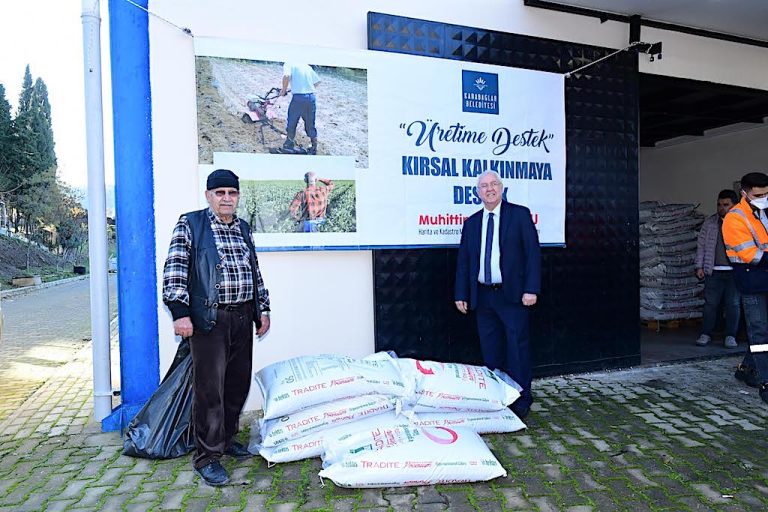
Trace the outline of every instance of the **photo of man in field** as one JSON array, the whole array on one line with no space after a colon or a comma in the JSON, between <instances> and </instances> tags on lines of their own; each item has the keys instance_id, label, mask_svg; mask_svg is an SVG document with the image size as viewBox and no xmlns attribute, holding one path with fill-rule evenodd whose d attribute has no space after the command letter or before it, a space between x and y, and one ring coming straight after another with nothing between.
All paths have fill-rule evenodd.
<instances>
[{"instance_id":1,"label":"photo of man in field","mask_svg":"<svg viewBox=\"0 0 768 512\"><path fill-rule=\"evenodd\" d=\"M241 195L239 213L251 226L254 233L349 233L356 232L355 180L337 180L324 177L319 179L313 171L305 173L303 180L241 180Z\"/></svg>"}]
</instances>

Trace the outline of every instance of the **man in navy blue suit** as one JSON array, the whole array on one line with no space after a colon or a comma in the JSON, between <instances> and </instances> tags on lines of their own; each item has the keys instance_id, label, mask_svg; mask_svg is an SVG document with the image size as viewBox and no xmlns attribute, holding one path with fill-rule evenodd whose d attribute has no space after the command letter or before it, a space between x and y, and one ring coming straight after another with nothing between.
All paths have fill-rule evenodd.
<instances>
[{"instance_id":1,"label":"man in navy blue suit","mask_svg":"<svg viewBox=\"0 0 768 512\"><path fill-rule=\"evenodd\" d=\"M529 308L536 304L540 290L541 262L538 235L528 208L502 200L503 185L498 174L487 170L479 176L477 190L485 208L470 216L464 223L458 256L455 287L455 303L458 310L465 315L470 310L476 311L478 332L485 365L492 369L497 368L504 370L523 388L520 398L511 405L511 409L522 419L527 415L533 400L531 392L531 372L529 350Z\"/></svg>"}]
</instances>

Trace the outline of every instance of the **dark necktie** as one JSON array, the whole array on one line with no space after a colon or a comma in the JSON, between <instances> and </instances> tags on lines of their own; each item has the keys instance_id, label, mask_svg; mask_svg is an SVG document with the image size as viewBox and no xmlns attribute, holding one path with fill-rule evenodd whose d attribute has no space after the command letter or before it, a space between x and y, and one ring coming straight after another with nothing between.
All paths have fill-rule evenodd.
<instances>
[{"instance_id":1,"label":"dark necktie","mask_svg":"<svg viewBox=\"0 0 768 512\"><path fill-rule=\"evenodd\" d=\"M491 262L494 228L494 214L489 212L486 231L485 251L484 258L484 272L485 284L492 285Z\"/></svg>"}]
</instances>

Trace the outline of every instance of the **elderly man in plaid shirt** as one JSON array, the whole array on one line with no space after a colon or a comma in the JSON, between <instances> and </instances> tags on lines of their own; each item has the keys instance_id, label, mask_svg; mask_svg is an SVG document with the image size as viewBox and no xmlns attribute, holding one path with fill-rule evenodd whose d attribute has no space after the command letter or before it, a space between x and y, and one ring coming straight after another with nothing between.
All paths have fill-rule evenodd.
<instances>
[{"instance_id":1,"label":"elderly man in plaid shirt","mask_svg":"<svg viewBox=\"0 0 768 512\"><path fill-rule=\"evenodd\" d=\"M328 206L330 193L333 191L335 185L333 181L329 179L317 178L315 173L310 171L305 174L304 179L307 186L296 194L289 207L289 211L297 221L303 221L303 232L316 232L325 222L326 211ZM318 183L324 185L319 187Z\"/></svg>"},{"instance_id":2,"label":"elderly man in plaid shirt","mask_svg":"<svg viewBox=\"0 0 768 512\"><path fill-rule=\"evenodd\" d=\"M249 225L235 214L239 198L239 179L232 171L220 169L212 172L207 179L206 198L210 208L187 213L181 216L175 227L163 274L163 299L173 317L175 334L189 339L193 364L193 414L196 448L193 464L195 471L211 486L225 485L230 477L218 460L225 454L240 458L250 455L245 447L233 439L238 431L239 417L249 391L252 371L253 324L260 337L270 328L270 301L259 268Z\"/></svg>"}]
</instances>

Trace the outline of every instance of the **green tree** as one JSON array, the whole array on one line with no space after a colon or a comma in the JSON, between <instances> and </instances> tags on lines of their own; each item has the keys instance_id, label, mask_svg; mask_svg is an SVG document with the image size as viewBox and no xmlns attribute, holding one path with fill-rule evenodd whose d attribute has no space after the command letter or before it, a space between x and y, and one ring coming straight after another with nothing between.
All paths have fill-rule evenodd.
<instances>
[{"instance_id":1,"label":"green tree","mask_svg":"<svg viewBox=\"0 0 768 512\"><path fill-rule=\"evenodd\" d=\"M25 69L22 85L22 90L20 94L18 109L18 112L27 111L31 110L32 98L32 89L33 83L29 65L27 65Z\"/></svg>"},{"instance_id":2,"label":"green tree","mask_svg":"<svg viewBox=\"0 0 768 512\"><path fill-rule=\"evenodd\" d=\"M38 77L33 83L28 65L27 66L20 95L19 104L15 121L15 126L20 140L22 159L22 179L26 179L38 173L44 172L51 168L56 166L56 160L52 127L51 108L48 97L47 87L42 79Z\"/></svg>"},{"instance_id":3,"label":"green tree","mask_svg":"<svg viewBox=\"0 0 768 512\"><path fill-rule=\"evenodd\" d=\"M34 151L35 143L32 126L37 123L32 123L33 111L32 103L33 84L29 66L27 65L22 85L17 112L14 122L16 142L14 178L15 184L14 191L18 190L39 169L35 167L36 156Z\"/></svg>"},{"instance_id":4,"label":"green tree","mask_svg":"<svg viewBox=\"0 0 768 512\"><path fill-rule=\"evenodd\" d=\"M11 115L11 105L7 100L4 86L0 83L0 196L14 187L14 178L16 154L18 150L15 134L14 124Z\"/></svg>"},{"instance_id":5,"label":"green tree","mask_svg":"<svg viewBox=\"0 0 768 512\"><path fill-rule=\"evenodd\" d=\"M56 160L52 127L51 108L48 98L47 87L42 79L38 78L33 82L28 65L25 71L17 113L14 123L17 146L16 159L13 176L17 184L9 196L9 201L17 213L13 221L18 231L19 216L23 217L26 234L31 235L38 231L41 225L49 224L45 216L50 213L52 195L56 185Z\"/></svg>"},{"instance_id":6,"label":"green tree","mask_svg":"<svg viewBox=\"0 0 768 512\"><path fill-rule=\"evenodd\" d=\"M32 89L32 102L31 131L34 135L33 140L34 150L36 157L36 168L38 172L43 171L57 166L52 125L51 107L49 102L47 86L41 78L37 78Z\"/></svg>"},{"instance_id":7,"label":"green tree","mask_svg":"<svg viewBox=\"0 0 768 512\"><path fill-rule=\"evenodd\" d=\"M57 242L63 251L64 259L68 261L73 260L81 251L87 240L88 231L87 214L75 192L71 188L59 183L59 201L56 207L54 224L57 235Z\"/></svg>"}]
</instances>

